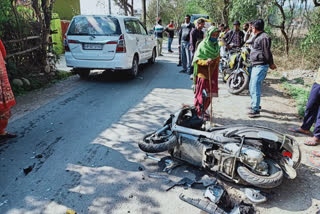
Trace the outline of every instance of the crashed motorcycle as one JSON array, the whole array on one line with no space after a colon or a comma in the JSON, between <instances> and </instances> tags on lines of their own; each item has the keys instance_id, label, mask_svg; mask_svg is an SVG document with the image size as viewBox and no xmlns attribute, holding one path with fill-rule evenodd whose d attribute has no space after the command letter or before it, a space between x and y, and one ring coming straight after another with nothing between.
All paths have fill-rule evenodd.
<instances>
[{"instance_id":1,"label":"crashed motorcycle","mask_svg":"<svg viewBox=\"0 0 320 214\"><path fill-rule=\"evenodd\" d=\"M301 152L295 139L279 132L265 127L236 124L225 126L206 128L206 123L198 117L195 107L187 107L170 116L161 129L144 136L143 140L139 144L140 149L147 153L156 153L168 151L174 160L178 160L206 170L211 173L215 173L230 181L246 185L251 185L261 188L273 188L279 186L284 178L293 179L296 177L296 170L300 164L301 156Z\"/></svg>"},{"instance_id":2,"label":"crashed motorcycle","mask_svg":"<svg viewBox=\"0 0 320 214\"><path fill-rule=\"evenodd\" d=\"M250 75L248 71L248 67L250 67L250 63L249 58L250 54L250 50L249 48L244 46L245 47L230 50L227 56L221 58L222 68L222 75L223 81L227 83L229 93L234 94L239 94L249 86Z\"/></svg>"}]
</instances>

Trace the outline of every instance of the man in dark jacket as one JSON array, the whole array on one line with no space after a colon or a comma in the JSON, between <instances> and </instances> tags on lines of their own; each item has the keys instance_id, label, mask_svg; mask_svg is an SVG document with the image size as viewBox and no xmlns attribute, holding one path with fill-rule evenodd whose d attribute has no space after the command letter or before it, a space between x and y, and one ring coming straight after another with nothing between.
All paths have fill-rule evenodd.
<instances>
[{"instance_id":1,"label":"man in dark jacket","mask_svg":"<svg viewBox=\"0 0 320 214\"><path fill-rule=\"evenodd\" d=\"M259 117L260 115L261 86L263 81L267 74L268 68L272 69L276 69L276 65L274 64L273 57L271 51L271 38L264 31L264 21L261 19L257 19L253 24L253 32L255 36L250 55L250 59L252 64L252 69L250 79L249 88L251 99L251 109L249 113L249 117L253 118L254 117Z\"/></svg>"},{"instance_id":2,"label":"man in dark jacket","mask_svg":"<svg viewBox=\"0 0 320 214\"><path fill-rule=\"evenodd\" d=\"M193 27L195 26L191 23L190 22L190 17L191 16L187 15L185 17L185 22L186 23L182 24L181 29L179 33L179 48L181 48L181 58L183 69L183 70L179 72L183 73L186 72L190 74L191 74L191 65L192 59L191 61L191 56L189 48L190 44L190 33Z\"/></svg>"},{"instance_id":3,"label":"man in dark jacket","mask_svg":"<svg viewBox=\"0 0 320 214\"><path fill-rule=\"evenodd\" d=\"M169 53L173 53L172 49L171 48L172 42L173 42L175 27L174 28L174 23L171 19L169 26L168 24L167 27L165 29L166 33L167 31L168 37L168 51Z\"/></svg>"},{"instance_id":4,"label":"man in dark jacket","mask_svg":"<svg viewBox=\"0 0 320 214\"><path fill-rule=\"evenodd\" d=\"M236 21L232 24L234 25L234 29L226 33L222 39L223 43L225 44L227 49L229 50L233 48L239 48L243 46L244 42L244 35L243 31L240 30L240 22L238 21Z\"/></svg>"},{"instance_id":5,"label":"man in dark jacket","mask_svg":"<svg viewBox=\"0 0 320 214\"><path fill-rule=\"evenodd\" d=\"M204 34L202 30L205 24L205 20L203 19L198 19L197 22L196 27L191 30L190 35L190 45L189 49L191 52L191 58L192 58L195 52L196 48L197 42L201 42L199 41L203 40Z\"/></svg>"}]
</instances>

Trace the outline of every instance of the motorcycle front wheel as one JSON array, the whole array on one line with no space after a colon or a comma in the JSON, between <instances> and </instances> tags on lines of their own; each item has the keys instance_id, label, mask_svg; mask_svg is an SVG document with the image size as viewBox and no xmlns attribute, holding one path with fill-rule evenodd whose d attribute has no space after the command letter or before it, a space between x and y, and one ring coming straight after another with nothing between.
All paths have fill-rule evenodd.
<instances>
[{"instance_id":1,"label":"motorcycle front wheel","mask_svg":"<svg viewBox=\"0 0 320 214\"><path fill-rule=\"evenodd\" d=\"M238 175L247 183L257 187L269 189L269 188L273 188L278 186L282 183L283 177L283 172L280 166L275 162L269 159L264 160L268 165L268 171L269 175L268 176L258 175L253 172L248 168L245 166L239 166L237 169Z\"/></svg>"},{"instance_id":2,"label":"motorcycle front wheel","mask_svg":"<svg viewBox=\"0 0 320 214\"><path fill-rule=\"evenodd\" d=\"M177 139L175 135L171 133L167 134L169 135L163 134L160 136L156 135L155 136L156 132L152 132L152 133L147 134L144 136L143 141L138 144L140 149L145 152L150 153L156 153L168 151L169 149L174 147L176 145L177 141Z\"/></svg>"},{"instance_id":3,"label":"motorcycle front wheel","mask_svg":"<svg viewBox=\"0 0 320 214\"><path fill-rule=\"evenodd\" d=\"M229 93L234 94L236 94L235 95L240 93L248 87L249 83L249 77L246 73L240 72L242 73L234 74L236 73L231 74L227 81L227 85L229 89L228 88Z\"/></svg>"}]
</instances>

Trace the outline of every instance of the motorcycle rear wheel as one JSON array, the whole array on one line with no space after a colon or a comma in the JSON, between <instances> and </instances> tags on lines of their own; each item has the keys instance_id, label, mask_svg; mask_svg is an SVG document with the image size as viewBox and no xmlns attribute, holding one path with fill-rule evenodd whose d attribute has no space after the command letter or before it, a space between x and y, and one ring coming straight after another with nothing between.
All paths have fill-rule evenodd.
<instances>
[{"instance_id":1,"label":"motorcycle rear wheel","mask_svg":"<svg viewBox=\"0 0 320 214\"><path fill-rule=\"evenodd\" d=\"M240 166L236 169L240 177L246 182L252 185L257 187L269 189L272 188L279 186L282 182L283 178L283 172L280 166L275 162L269 159L264 160L267 162L269 170L269 176L266 176L258 175L254 173L249 169L245 166Z\"/></svg>"},{"instance_id":2,"label":"motorcycle rear wheel","mask_svg":"<svg viewBox=\"0 0 320 214\"><path fill-rule=\"evenodd\" d=\"M138 144L140 149L145 152L150 153L156 153L168 151L169 149L174 147L176 145L177 141L176 135L172 134L168 136L162 137L160 141L158 140L160 139L155 139L155 135L154 137L155 131L144 136L143 141Z\"/></svg>"},{"instance_id":3,"label":"motorcycle rear wheel","mask_svg":"<svg viewBox=\"0 0 320 214\"><path fill-rule=\"evenodd\" d=\"M230 76L227 80L227 85L229 89L228 88L229 93L234 94L236 95L240 93L248 87L249 83L249 76L247 74L243 73L239 73L239 74L232 74ZM239 82L237 87L233 87L232 85L234 77L235 79L236 77L238 82L240 78L240 82L241 80L240 84Z\"/></svg>"}]
</instances>

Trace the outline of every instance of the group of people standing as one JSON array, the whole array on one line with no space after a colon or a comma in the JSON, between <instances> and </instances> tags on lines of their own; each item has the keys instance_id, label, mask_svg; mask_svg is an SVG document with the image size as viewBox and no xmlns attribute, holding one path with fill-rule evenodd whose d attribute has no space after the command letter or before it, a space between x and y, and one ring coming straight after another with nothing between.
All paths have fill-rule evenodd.
<instances>
[{"instance_id":1,"label":"group of people standing","mask_svg":"<svg viewBox=\"0 0 320 214\"><path fill-rule=\"evenodd\" d=\"M173 53L171 46L172 44L175 32L175 29L174 22L171 20L169 24L165 27L162 26L162 21L163 20L159 19L154 27L154 30L155 36L157 40L157 52L159 56L162 56L162 46L164 33L167 33L168 37L168 51L169 53Z\"/></svg>"},{"instance_id":2,"label":"group of people standing","mask_svg":"<svg viewBox=\"0 0 320 214\"><path fill-rule=\"evenodd\" d=\"M181 57L182 70L179 72L191 75L190 78L194 80L195 98L195 105L199 107L203 105L208 107L211 101L202 101L202 94L203 88L210 96L217 96L218 92L218 77L219 67L221 70L220 57L226 56L228 52L246 45L250 48L250 59L252 64L248 69L250 76L250 81L249 88L251 100L251 104L249 108L248 116L252 118L260 116L261 85L267 74L268 69L276 69L271 51L271 39L264 30L264 21L261 19L255 20L249 23L244 23L243 30L239 29L241 24L238 20L234 21L232 30L227 26L220 24L218 28L214 26L210 27L205 34L204 32L205 20L200 18L196 21L195 25L190 22L191 16L186 14L185 19L179 31L179 49ZM172 21L165 29L161 24L161 20L158 20L157 24L154 29L158 44L158 52L161 57L162 53L162 45L163 33L167 32L169 36L168 43L168 52L172 52L171 46L175 28Z\"/></svg>"},{"instance_id":3,"label":"group of people standing","mask_svg":"<svg viewBox=\"0 0 320 214\"><path fill-rule=\"evenodd\" d=\"M200 96L204 90L213 97L218 95L218 78L220 57L222 57L234 48L239 48L248 42L247 45L251 48L250 55L251 65L248 69L250 76L250 81L249 88L251 100L251 104L249 108L248 116L251 118L260 116L261 85L267 74L268 69L276 69L271 51L271 39L264 31L264 22L261 18L244 25L244 31L240 31L240 22L236 20L233 24L234 26L233 30L229 30L229 27L222 24L218 28L214 28L208 31L205 39L200 44L195 53L193 63L197 68L194 73L195 95L195 104L198 108L200 116L200 106L209 106L211 99L208 100L206 104L203 104L202 96ZM203 72L207 72L205 76ZM204 53L209 53L211 54L202 54ZM209 52L208 49L212 50Z\"/></svg>"}]
</instances>

